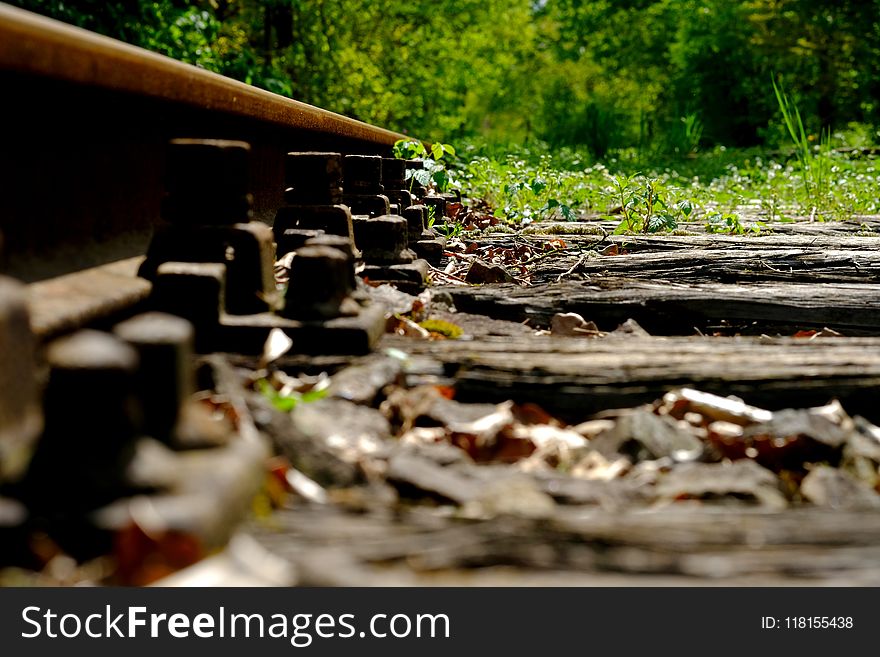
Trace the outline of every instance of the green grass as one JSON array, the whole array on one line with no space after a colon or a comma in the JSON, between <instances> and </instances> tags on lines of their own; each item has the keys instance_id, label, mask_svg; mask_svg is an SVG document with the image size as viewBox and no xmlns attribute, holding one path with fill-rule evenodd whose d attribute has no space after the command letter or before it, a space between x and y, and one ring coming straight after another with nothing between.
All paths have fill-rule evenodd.
<instances>
[{"instance_id":1,"label":"green grass","mask_svg":"<svg viewBox=\"0 0 880 657\"><path fill-rule=\"evenodd\" d=\"M587 155L567 149L552 154L542 147L517 148L488 152L472 146L460 149L455 172L468 196L485 200L497 216L516 226L534 222L593 219L624 220L626 229L639 233L674 229L682 220L712 222L718 231L728 226L731 232L753 232L757 222L769 223L807 217L820 221L849 219L880 213L880 163L869 157L862 158L834 151L834 147L848 145L843 134L826 137L824 145L811 146L815 139L803 132L811 159L805 160L807 152L717 149L671 161L645 159L633 151L622 152L602 163L591 163Z\"/></svg>"}]
</instances>

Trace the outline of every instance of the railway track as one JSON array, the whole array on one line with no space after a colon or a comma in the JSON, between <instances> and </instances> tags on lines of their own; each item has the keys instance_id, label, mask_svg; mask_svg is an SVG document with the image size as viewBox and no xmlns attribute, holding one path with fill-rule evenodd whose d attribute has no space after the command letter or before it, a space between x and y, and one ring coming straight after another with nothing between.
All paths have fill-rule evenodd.
<instances>
[{"instance_id":1,"label":"railway track","mask_svg":"<svg viewBox=\"0 0 880 657\"><path fill-rule=\"evenodd\" d=\"M564 236L577 249L548 262L533 286L448 286L415 300L447 244L426 228L429 212L440 218L449 199L404 184L406 162L385 160L399 134L292 101L118 42L0 5L0 83L10 98L7 123L16 126L0 154L0 175L8 186L0 205L0 354L0 563L47 570L56 556L74 556L83 580L111 582L371 584L444 582L593 583L774 583L876 584L877 492L848 478L850 470L880 476L874 395L880 332L872 239L855 236L864 226L791 226L762 242L705 235L605 238L616 259L585 259L596 237ZM734 406L688 393L672 405L679 424L646 411L609 412L658 399L671 389L695 384L720 396L734 392L770 410ZM533 334L571 309L595 319L602 342ZM412 340L428 331L392 316L422 314L459 325L467 340ZM784 407L823 403L836 396L866 419L853 420L831 406L817 414L773 415ZM823 338L825 325L856 337L811 342L761 333L807 329ZM755 455L743 460L719 430L753 435ZM786 444L785 469L763 452L776 436ZM297 500L267 523L255 520L280 503L284 488ZM407 502L414 498L455 508L446 516ZM503 422L486 447L480 418ZM692 430L717 442L698 449L680 423ZM755 505L731 509L711 504L718 497ZM493 235L482 243L505 249L509 235ZM813 468L818 455L847 473ZM536 401L571 428L529 406ZM315 385L325 398L303 404ZM651 333L624 324L635 316ZM678 499L708 502L674 509ZM113 570L101 571L104 556L113 555ZM575 461L591 445L607 448ZM820 423L833 439L809 431ZM398 336L383 335L395 320Z\"/></svg>"},{"instance_id":2,"label":"railway track","mask_svg":"<svg viewBox=\"0 0 880 657\"><path fill-rule=\"evenodd\" d=\"M130 443L139 429L113 424L114 404L128 403L111 393L114 377L130 375L131 344L145 356L148 342L172 359L160 367L150 385L166 388L182 375L185 384L162 403L181 413L182 396L196 391L191 372L192 328L172 322L157 329L134 325L126 347L102 333L76 334L84 326L108 329L142 309L154 286L138 274L154 233L162 230L170 140L183 137L199 143L228 144L208 154L208 158L227 152L246 158L235 182L248 196L238 218L245 228L232 236L247 241L249 230L262 240L284 200L286 153L308 151L387 156L402 135L270 93L135 47L0 3L0 80L6 99L4 118L9 129L0 157L0 174L5 184L0 209L0 268L5 276L0 317L3 377L0 387L0 484L4 491L0 528L5 544L0 562L34 564L27 537L39 526L71 552L89 556L110 550L109 536L130 525L132 508L105 506L108 501L159 488L169 494L143 498L168 508L159 516L189 515L189 526L205 550L224 545L231 533L228 517L239 517L260 485L267 448L251 426L237 425L234 432L249 439L219 448L195 450L172 462L173 482L116 483L116 492L102 494L103 520L83 519L84 508L50 501L34 488L47 486L63 499L65 487L81 488L83 473L65 478L63 459L85 470L103 461L93 477L111 478L114 468L97 452L79 443L86 433L121 432L109 441ZM42 416L40 391L46 387L47 407L64 371L81 394ZM220 207L210 190L202 190L205 205ZM88 540L75 538L84 525L90 528ZM266 327L249 327L263 341ZM75 516L76 529L59 529ZM31 481L33 470L41 470L39 485ZM72 452L63 447L65 440L79 444ZM102 448L120 456L119 445ZM80 415L87 407L97 420ZM56 339L74 334L73 343ZM30 455L40 435L38 453Z\"/></svg>"}]
</instances>

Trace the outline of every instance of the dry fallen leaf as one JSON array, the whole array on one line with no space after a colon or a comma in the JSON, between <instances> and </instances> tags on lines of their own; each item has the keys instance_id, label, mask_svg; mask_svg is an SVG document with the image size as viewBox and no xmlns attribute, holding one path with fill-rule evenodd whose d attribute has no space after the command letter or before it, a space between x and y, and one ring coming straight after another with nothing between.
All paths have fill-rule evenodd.
<instances>
[{"instance_id":1,"label":"dry fallen leaf","mask_svg":"<svg viewBox=\"0 0 880 657\"><path fill-rule=\"evenodd\" d=\"M598 337L602 335L595 323L591 321L586 321L583 317L576 313L556 313L551 320L551 335L558 337Z\"/></svg>"},{"instance_id":2,"label":"dry fallen leaf","mask_svg":"<svg viewBox=\"0 0 880 657\"><path fill-rule=\"evenodd\" d=\"M260 360L260 368L264 368L288 352L291 348L293 344L292 340L285 332L278 328L273 328L270 332L264 345L262 356Z\"/></svg>"}]
</instances>

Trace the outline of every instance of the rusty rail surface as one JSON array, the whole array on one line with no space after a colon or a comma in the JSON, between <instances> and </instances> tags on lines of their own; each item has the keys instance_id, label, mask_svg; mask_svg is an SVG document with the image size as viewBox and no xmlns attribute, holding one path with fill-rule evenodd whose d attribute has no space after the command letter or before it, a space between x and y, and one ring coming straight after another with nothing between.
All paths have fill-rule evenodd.
<instances>
[{"instance_id":1,"label":"rusty rail surface","mask_svg":"<svg viewBox=\"0 0 880 657\"><path fill-rule=\"evenodd\" d=\"M269 223L283 198L283 154L293 150L331 150L345 153L384 154L402 135L267 92L175 60L0 3L0 86L3 90L6 132L0 155L0 177L4 190L0 204L0 233L3 237L0 270L30 283L144 254L160 206L165 149L168 140L180 136L243 140L252 144L250 175L254 218Z\"/></svg>"}]
</instances>

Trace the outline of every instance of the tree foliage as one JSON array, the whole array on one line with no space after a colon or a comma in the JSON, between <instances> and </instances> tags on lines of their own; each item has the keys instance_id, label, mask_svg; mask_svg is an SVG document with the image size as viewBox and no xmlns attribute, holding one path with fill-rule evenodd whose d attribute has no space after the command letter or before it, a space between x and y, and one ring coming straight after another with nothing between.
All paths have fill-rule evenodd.
<instances>
[{"instance_id":1,"label":"tree foliage","mask_svg":"<svg viewBox=\"0 0 880 657\"><path fill-rule=\"evenodd\" d=\"M810 133L828 127L839 129L851 122L880 126L880 0L840 0L832 4L815 0L195 0L12 0L15 4L328 109L424 138L451 141L474 137L500 142L540 139L555 145L583 145L598 157L615 148L632 147L682 153L710 144L746 145L777 142L784 137L770 80L780 79L800 109Z\"/></svg>"}]
</instances>

